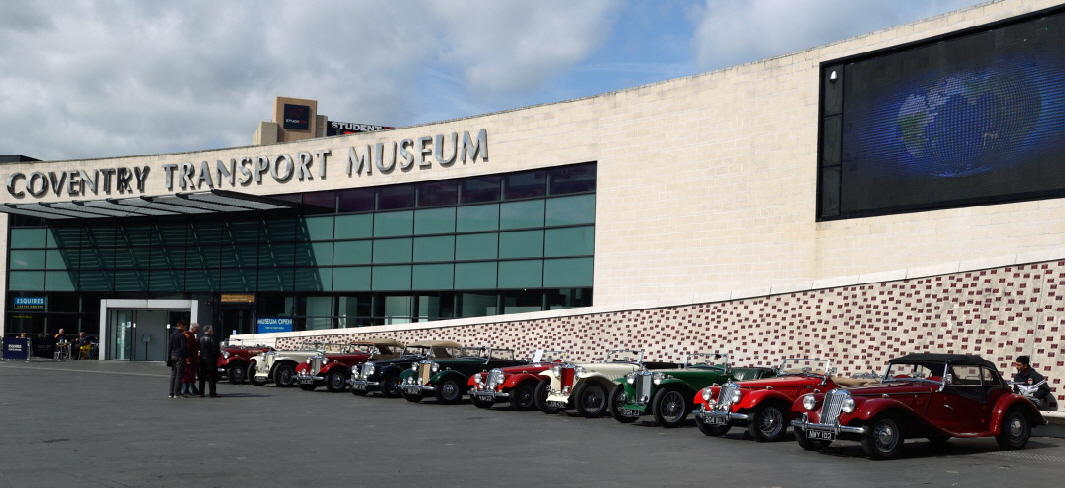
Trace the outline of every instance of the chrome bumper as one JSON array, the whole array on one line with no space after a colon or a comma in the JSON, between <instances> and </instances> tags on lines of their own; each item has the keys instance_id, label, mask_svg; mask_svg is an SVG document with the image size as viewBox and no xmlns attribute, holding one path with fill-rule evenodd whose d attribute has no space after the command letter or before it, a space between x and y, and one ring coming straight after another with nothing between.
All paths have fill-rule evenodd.
<instances>
[{"instance_id":1,"label":"chrome bumper","mask_svg":"<svg viewBox=\"0 0 1065 488\"><path fill-rule=\"evenodd\" d=\"M700 409L694 412L695 415L704 421L711 418L724 418L727 424L733 421L749 421L751 416L741 413L735 413L728 410L723 411L715 410L707 410L701 405Z\"/></svg>"},{"instance_id":2,"label":"chrome bumper","mask_svg":"<svg viewBox=\"0 0 1065 488\"><path fill-rule=\"evenodd\" d=\"M417 385L401 384L400 388L404 393L409 394L423 394L427 392L434 392L436 387L429 385Z\"/></svg>"},{"instance_id":3,"label":"chrome bumper","mask_svg":"<svg viewBox=\"0 0 1065 488\"><path fill-rule=\"evenodd\" d=\"M837 423L825 424L827 423L817 423L809 422L807 415L805 413L802 418L791 421L791 426L796 429L802 429L804 432L808 430L829 431L833 432L837 435L841 433L856 434L860 435L865 433L865 428L841 425Z\"/></svg>"},{"instance_id":4,"label":"chrome bumper","mask_svg":"<svg viewBox=\"0 0 1065 488\"><path fill-rule=\"evenodd\" d=\"M320 382L325 380L325 378L321 376L315 376L303 374L297 374L296 378L299 382L304 384L314 382Z\"/></svg>"},{"instance_id":5,"label":"chrome bumper","mask_svg":"<svg viewBox=\"0 0 1065 488\"><path fill-rule=\"evenodd\" d=\"M375 388L380 387L380 382L374 382L362 379L352 378L348 380L348 384L354 389L361 390L367 390L371 389L371 387Z\"/></svg>"},{"instance_id":6,"label":"chrome bumper","mask_svg":"<svg viewBox=\"0 0 1065 488\"><path fill-rule=\"evenodd\" d=\"M509 392L487 391L470 388L467 393L473 398L480 400L488 400L507 399L511 398Z\"/></svg>"}]
</instances>

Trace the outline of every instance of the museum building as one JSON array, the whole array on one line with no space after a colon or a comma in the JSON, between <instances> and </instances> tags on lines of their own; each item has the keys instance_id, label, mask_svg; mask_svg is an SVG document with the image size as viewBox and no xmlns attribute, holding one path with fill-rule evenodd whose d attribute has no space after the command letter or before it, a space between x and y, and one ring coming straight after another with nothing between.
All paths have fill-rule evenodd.
<instances>
[{"instance_id":1,"label":"museum building","mask_svg":"<svg viewBox=\"0 0 1065 488\"><path fill-rule=\"evenodd\" d=\"M412 127L380 128L329 136L314 100L277 99L273 122L259 125L254 146L185 153L69 161L10 160L0 165L7 187L0 194L0 221L7 222L3 334L85 331L100 334L102 359L161 359L166 329L180 317L220 326L227 336L287 346L308 339L345 340L369 333L405 339L442 338L516 348L521 355L538 348L568 349L575 358L592 359L612 347L640 347L649 357L673 361L694 350L729 349L744 363L774 362L785 356L828 356L845 371L873 370L897 353L930 351L978 353L1005 366L1014 355L1029 354L1047 376L1063 377L1060 321L1065 310L1057 285L1065 279L1065 7L1054 1L1001 0L811 49L720 70L589 97Z\"/></svg>"}]
</instances>

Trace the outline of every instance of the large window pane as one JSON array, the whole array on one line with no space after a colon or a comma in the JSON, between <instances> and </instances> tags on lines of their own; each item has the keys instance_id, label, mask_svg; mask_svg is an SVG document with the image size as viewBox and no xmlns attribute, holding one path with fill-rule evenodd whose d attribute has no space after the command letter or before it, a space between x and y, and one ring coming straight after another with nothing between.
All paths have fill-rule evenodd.
<instances>
[{"instance_id":1,"label":"large window pane","mask_svg":"<svg viewBox=\"0 0 1065 488\"><path fill-rule=\"evenodd\" d=\"M453 261L455 258L455 236L451 235L442 236L420 237L414 239L413 254L415 262Z\"/></svg>"},{"instance_id":2,"label":"large window pane","mask_svg":"<svg viewBox=\"0 0 1065 488\"><path fill-rule=\"evenodd\" d=\"M419 235L456 232L456 210L453 206L448 208L424 209L415 211L414 234Z\"/></svg>"},{"instance_id":3,"label":"large window pane","mask_svg":"<svg viewBox=\"0 0 1065 488\"><path fill-rule=\"evenodd\" d=\"M61 227L52 229L48 235L47 244L49 248L80 247L84 228L80 227ZM184 225L181 225L182 238L180 244L183 244L184 229ZM20 229L12 230L12 236Z\"/></svg>"},{"instance_id":4,"label":"large window pane","mask_svg":"<svg viewBox=\"0 0 1065 488\"><path fill-rule=\"evenodd\" d=\"M500 204L500 229L511 229L543 227L545 219L545 200L526 201Z\"/></svg>"},{"instance_id":5,"label":"large window pane","mask_svg":"<svg viewBox=\"0 0 1065 488\"><path fill-rule=\"evenodd\" d=\"M545 231L544 257L579 256L586 256L594 254L594 227L586 226L584 227L576 227L556 229L549 229Z\"/></svg>"},{"instance_id":6,"label":"large window pane","mask_svg":"<svg viewBox=\"0 0 1065 488\"><path fill-rule=\"evenodd\" d=\"M461 309L459 315L461 317L478 317L491 315L495 315L498 313L496 293L491 292L483 292L479 293L462 293L459 299Z\"/></svg>"},{"instance_id":7,"label":"large window pane","mask_svg":"<svg viewBox=\"0 0 1065 488\"><path fill-rule=\"evenodd\" d=\"M320 266L333 264L334 246L334 242L313 242L299 247L297 253L297 266ZM302 251L308 251L310 254L303 259L301 257Z\"/></svg>"},{"instance_id":8,"label":"large window pane","mask_svg":"<svg viewBox=\"0 0 1065 488\"><path fill-rule=\"evenodd\" d=\"M13 270L40 269L44 269L46 262L46 252L43 250L11 250L10 255L9 267Z\"/></svg>"},{"instance_id":9,"label":"large window pane","mask_svg":"<svg viewBox=\"0 0 1065 488\"><path fill-rule=\"evenodd\" d=\"M591 224L595 222L595 195L581 195L577 196L548 199L546 203L546 226L562 226L580 224Z\"/></svg>"},{"instance_id":10,"label":"large window pane","mask_svg":"<svg viewBox=\"0 0 1065 488\"><path fill-rule=\"evenodd\" d=\"M543 265L541 260L523 260L521 261L500 261L498 267L498 288L541 288L543 272Z\"/></svg>"},{"instance_id":11,"label":"large window pane","mask_svg":"<svg viewBox=\"0 0 1065 488\"><path fill-rule=\"evenodd\" d=\"M438 293L420 294L416 297L417 315L420 320L435 320L451 318L455 318L455 294L450 292L436 292Z\"/></svg>"},{"instance_id":12,"label":"large window pane","mask_svg":"<svg viewBox=\"0 0 1065 488\"><path fill-rule=\"evenodd\" d=\"M370 264L372 261L372 241L368 240L360 241L338 241L334 243L334 253L333 264L339 265L360 264Z\"/></svg>"},{"instance_id":13,"label":"large window pane","mask_svg":"<svg viewBox=\"0 0 1065 488\"><path fill-rule=\"evenodd\" d=\"M334 217L330 216L318 217L307 218L303 221L306 231L305 236L298 232L300 240L307 240L316 241L333 239L334 221Z\"/></svg>"},{"instance_id":14,"label":"large window pane","mask_svg":"<svg viewBox=\"0 0 1065 488\"><path fill-rule=\"evenodd\" d=\"M398 212L385 212L376 214L374 220L374 236L378 237L387 236L403 236L412 235L413 231L413 211L400 211Z\"/></svg>"},{"instance_id":15,"label":"large window pane","mask_svg":"<svg viewBox=\"0 0 1065 488\"><path fill-rule=\"evenodd\" d=\"M184 290L184 271L179 269L177 270L165 268L158 268L151 271L149 277L149 290L155 292L179 292Z\"/></svg>"},{"instance_id":16,"label":"large window pane","mask_svg":"<svg viewBox=\"0 0 1065 488\"><path fill-rule=\"evenodd\" d=\"M229 222L228 226L226 240L233 242L244 243L254 243L260 241L259 231L262 226L260 222L248 220L249 221L235 221Z\"/></svg>"},{"instance_id":17,"label":"large window pane","mask_svg":"<svg viewBox=\"0 0 1065 488\"><path fill-rule=\"evenodd\" d=\"M353 215L341 215L335 217L334 230L334 237L337 239L347 239L372 237L373 233L373 224L374 218L373 214L357 214Z\"/></svg>"},{"instance_id":18,"label":"large window pane","mask_svg":"<svg viewBox=\"0 0 1065 488\"><path fill-rule=\"evenodd\" d=\"M411 208L415 207L416 187L413 185L393 185L395 186L378 187L378 210L390 210Z\"/></svg>"},{"instance_id":19,"label":"large window pane","mask_svg":"<svg viewBox=\"0 0 1065 488\"><path fill-rule=\"evenodd\" d=\"M296 268L294 290L297 291L332 291L332 274L333 268L328 268L309 267L305 268Z\"/></svg>"},{"instance_id":20,"label":"large window pane","mask_svg":"<svg viewBox=\"0 0 1065 488\"><path fill-rule=\"evenodd\" d=\"M460 235L456 236L455 257L456 261L495 259L498 257L498 234L493 232L492 233L470 234Z\"/></svg>"},{"instance_id":21,"label":"large window pane","mask_svg":"<svg viewBox=\"0 0 1065 488\"><path fill-rule=\"evenodd\" d=\"M504 200L510 200L532 198L546 195L547 170L540 170L534 171L518 173L504 176Z\"/></svg>"},{"instance_id":22,"label":"large window pane","mask_svg":"<svg viewBox=\"0 0 1065 488\"><path fill-rule=\"evenodd\" d=\"M383 239L375 240L373 246L373 261L375 264L388 263L407 263L411 262L413 241L410 237L400 239Z\"/></svg>"},{"instance_id":23,"label":"large window pane","mask_svg":"<svg viewBox=\"0 0 1065 488\"><path fill-rule=\"evenodd\" d=\"M375 206L375 188L357 188L337 191L337 202L338 212L369 212L374 210Z\"/></svg>"},{"instance_id":24,"label":"large window pane","mask_svg":"<svg viewBox=\"0 0 1065 488\"><path fill-rule=\"evenodd\" d=\"M499 226L499 205L477 205L479 206L458 207L457 232L491 231L498 230Z\"/></svg>"},{"instance_id":25,"label":"large window pane","mask_svg":"<svg viewBox=\"0 0 1065 488\"><path fill-rule=\"evenodd\" d=\"M112 291L112 280L110 272L102 270L83 270L78 273L79 285L79 290L83 292L90 291ZM16 273L12 272L12 276ZM17 289L12 287L11 289Z\"/></svg>"},{"instance_id":26,"label":"large window pane","mask_svg":"<svg viewBox=\"0 0 1065 488\"><path fill-rule=\"evenodd\" d=\"M258 284L259 269L255 268L249 268L247 269L221 269L219 275L219 284L221 291L232 292L250 292L255 291Z\"/></svg>"},{"instance_id":27,"label":"large window pane","mask_svg":"<svg viewBox=\"0 0 1065 488\"><path fill-rule=\"evenodd\" d=\"M403 266L374 266L372 272L372 287L374 291L395 290L411 290L411 265L405 265Z\"/></svg>"},{"instance_id":28,"label":"large window pane","mask_svg":"<svg viewBox=\"0 0 1065 488\"><path fill-rule=\"evenodd\" d=\"M502 313L506 314L539 311L543 309L543 295L541 291L537 290L522 291L516 290L502 292L501 300L503 307Z\"/></svg>"},{"instance_id":29,"label":"large window pane","mask_svg":"<svg viewBox=\"0 0 1065 488\"><path fill-rule=\"evenodd\" d=\"M339 327L344 328L362 326L371 324L370 319L372 315L372 300L370 295L358 295L354 296L342 296L338 297L339 309Z\"/></svg>"},{"instance_id":30,"label":"large window pane","mask_svg":"<svg viewBox=\"0 0 1065 488\"><path fill-rule=\"evenodd\" d=\"M311 296L306 298L306 310L305 314L307 317L306 330L319 330L332 328L333 302L333 297L329 296Z\"/></svg>"},{"instance_id":31,"label":"large window pane","mask_svg":"<svg viewBox=\"0 0 1065 488\"><path fill-rule=\"evenodd\" d=\"M381 301L381 305L383 306L382 315L385 319L385 324L393 324L408 323L412 321L413 311L413 299L408 295L401 295L397 296L385 296Z\"/></svg>"},{"instance_id":32,"label":"large window pane","mask_svg":"<svg viewBox=\"0 0 1065 488\"><path fill-rule=\"evenodd\" d=\"M591 287L593 282L593 258L571 258L569 259L549 259L544 261L543 276L543 286L547 288L582 287Z\"/></svg>"},{"instance_id":33,"label":"large window pane","mask_svg":"<svg viewBox=\"0 0 1065 488\"><path fill-rule=\"evenodd\" d=\"M68 272L64 271L48 271L45 277L46 290L51 291L75 291L75 276Z\"/></svg>"},{"instance_id":34,"label":"large window pane","mask_svg":"<svg viewBox=\"0 0 1065 488\"><path fill-rule=\"evenodd\" d=\"M335 206L336 195L334 191L322 191L303 194L302 201L303 210L308 213L330 213L334 212Z\"/></svg>"},{"instance_id":35,"label":"large window pane","mask_svg":"<svg viewBox=\"0 0 1065 488\"><path fill-rule=\"evenodd\" d=\"M286 242L284 243L272 243L258 250L259 257L258 262L259 266L274 267L286 267L293 266L295 254L295 243Z\"/></svg>"},{"instance_id":36,"label":"large window pane","mask_svg":"<svg viewBox=\"0 0 1065 488\"><path fill-rule=\"evenodd\" d=\"M46 238L47 230L40 228L29 228L23 229L17 228L11 230L11 240L9 245L12 249L27 248L42 248L46 247Z\"/></svg>"},{"instance_id":37,"label":"large window pane","mask_svg":"<svg viewBox=\"0 0 1065 488\"><path fill-rule=\"evenodd\" d=\"M549 170L550 174L550 195L556 195L574 193L594 192L596 188L596 164L587 164L584 165L553 168Z\"/></svg>"},{"instance_id":38,"label":"large window pane","mask_svg":"<svg viewBox=\"0 0 1065 488\"><path fill-rule=\"evenodd\" d=\"M454 265L450 263L445 264L436 264L414 265L412 273L412 289L417 290L449 290L453 288L454 282Z\"/></svg>"},{"instance_id":39,"label":"large window pane","mask_svg":"<svg viewBox=\"0 0 1065 488\"><path fill-rule=\"evenodd\" d=\"M496 288L497 262L478 262L476 263L457 263L455 266L455 289L492 289Z\"/></svg>"},{"instance_id":40,"label":"large window pane","mask_svg":"<svg viewBox=\"0 0 1065 488\"><path fill-rule=\"evenodd\" d=\"M548 309L563 309L570 308L589 307L593 305L592 298L592 293L590 288L562 288L564 289L548 290L544 293Z\"/></svg>"},{"instance_id":41,"label":"large window pane","mask_svg":"<svg viewBox=\"0 0 1065 488\"><path fill-rule=\"evenodd\" d=\"M536 231L510 232L504 232L499 234L499 258L543 257L544 241L543 231L538 230Z\"/></svg>"},{"instance_id":42,"label":"large window pane","mask_svg":"<svg viewBox=\"0 0 1065 488\"><path fill-rule=\"evenodd\" d=\"M43 271L10 271L9 276L8 289L14 291L20 290L31 291L39 291L44 290L45 274Z\"/></svg>"},{"instance_id":43,"label":"large window pane","mask_svg":"<svg viewBox=\"0 0 1065 488\"><path fill-rule=\"evenodd\" d=\"M371 267L343 267L343 268L333 268L333 289L337 291L368 291L371 287Z\"/></svg>"},{"instance_id":44,"label":"large window pane","mask_svg":"<svg viewBox=\"0 0 1065 488\"><path fill-rule=\"evenodd\" d=\"M488 176L486 177L470 178L462 181L462 193L461 204L469 204L493 202L499 201L501 196L501 176Z\"/></svg>"},{"instance_id":45,"label":"large window pane","mask_svg":"<svg viewBox=\"0 0 1065 488\"><path fill-rule=\"evenodd\" d=\"M417 206L420 208L446 206L454 205L458 203L458 180L445 180L443 181L437 181L425 182L418 185L418 191Z\"/></svg>"}]
</instances>

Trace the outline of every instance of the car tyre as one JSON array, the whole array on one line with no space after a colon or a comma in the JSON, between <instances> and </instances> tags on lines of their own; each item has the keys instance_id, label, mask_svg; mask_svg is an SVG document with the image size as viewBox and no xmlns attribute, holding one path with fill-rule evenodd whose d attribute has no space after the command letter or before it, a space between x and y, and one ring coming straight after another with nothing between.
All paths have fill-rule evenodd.
<instances>
[{"instance_id":1,"label":"car tyre","mask_svg":"<svg viewBox=\"0 0 1065 488\"><path fill-rule=\"evenodd\" d=\"M549 392L551 382L550 378L546 378L541 380L534 389L534 401L537 409L546 414L557 414L561 409L547 405L547 399Z\"/></svg>"},{"instance_id":2,"label":"car tyre","mask_svg":"<svg viewBox=\"0 0 1065 488\"><path fill-rule=\"evenodd\" d=\"M471 397L473 405L478 408L485 409L491 408L494 404L494 402L490 401L481 400Z\"/></svg>"},{"instance_id":3,"label":"car tyre","mask_svg":"<svg viewBox=\"0 0 1065 488\"><path fill-rule=\"evenodd\" d=\"M892 415L881 415L865 423L865 432L861 441L864 453L872 460L891 459L898 456L904 446L905 435L896 417Z\"/></svg>"},{"instance_id":4,"label":"car tyre","mask_svg":"<svg viewBox=\"0 0 1065 488\"><path fill-rule=\"evenodd\" d=\"M328 390L335 393L338 392L342 392L346 389L348 377L340 370L334 370L326 377L326 385Z\"/></svg>"},{"instance_id":5,"label":"car tyre","mask_svg":"<svg viewBox=\"0 0 1065 488\"><path fill-rule=\"evenodd\" d=\"M673 388L661 388L654 396L652 403L653 414L656 422L664 427L671 428L681 425L685 420L693 405L679 389Z\"/></svg>"},{"instance_id":6,"label":"car tyre","mask_svg":"<svg viewBox=\"0 0 1065 488\"><path fill-rule=\"evenodd\" d=\"M297 382L293 365L289 364L280 364L275 368L274 377L275 386L286 387L293 386Z\"/></svg>"},{"instance_id":7,"label":"car tyre","mask_svg":"<svg viewBox=\"0 0 1065 488\"><path fill-rule=\"evenodd\" d=\"M226 372L229 383L235 385L246 383L248 376L247 377L248 369L239 364L235 364L227 367Z\"/></svg>"},{"instance_id":8,"label":"car tyre","mask_svg":"<svg viewBox=\"0 0 1065 488\"><path fill-rule=\"evenodd\" d=\"M299 385L300 389L304 390L305 391L312 391L316 389L316 385L314 383L310 383L308 384L300 382Z\"/></svg>"},{"instance_id":9,"label":"car tyre","mask_svg":"<svg viewBox=\"0 0 1065 488\"><path fill-rule=\"evenodd\" d=\"M1023 448L1027 443L1030 437L1031 431L1031 423L1027 415L1020 408L1013 408L1008 411L1002 420L1001 433L995 438L1001 448L1007 450L1015 450Z\"/></svg>"},{"instance_id":10,"label":"car tyre","mask_svg":"<svg viewBox=\"0 0 1065 488\"><path fill-rule=\"evenodd\" d=\"M587 418L594 418L602 416L607 409L607 392L605 387L601 384L594 382L586 382L575 390L574 395L575 408L579 414Z\"/></svg>"},{"instance_id":11,"label":"car tyre","mask_svg":"<svg viewBox=\"0 0 1065 488\"><path fill-rule=\"evenodd\" d=\"M454 377L446 378L437 384L435 390L435 396L439 403L447 405L458 404L462 399L462 387L465 383L460 384Z\"/></svg>"},{"instance_id":12,"label":"car tyre","mask_svg":"<svg viewBox=\"0 0 1065 488\"><path fill-rule=\"evenodd\" d=\"M534 387L526 383L518 385L511 389L510 394L510 403L511 409L520 411L531 410L536 408Z\"/></svg>"},{"instance_id":13,"label":"car tyre","mask_svg":"<svg viewBox=\"0 0 1065 488\"><path fill-rule=\"evenodd\" d=\"M352 389L350 391L353 395L358 396L366 396L369 392L365 389L350 388Z\"/></svg>"},{"instance_id":14,"label":"car tyre","mask_svg":"<svg viewBox=\"0 0 1065 488\"><path fill-rule=\"evenodd\" d=\"M400 387L400 379L398 373L393 372L383 375L380 385L382 394L387 398L397 398L404 395Z\"/></svg>"},{"instance_id":15,"label":"car tyre","mask_svg":"<svg viewBox=\"0 0 1065 488\"><path fill-rule=\"evenodd\" d=\"M831 441L816 439L811 439L806 436L805 430L797 428L793 429L795 438L801 448L808 451L818 451L826 447L831 444Z\"/></svg>"},{"instance_id":16,"label":"car tyre","mask_svg":"<svg viewBox=\"0 0 1065 488\"><path fill-rule=\"evenodd\" d=\"M410 402L415 403L421 402L423 395L419 394L410 394L403 392L402 395L404 399Z\"/></svg>"},{"instance_id":17,"label":"car tyre","mask_svg":"<svg viewBox=\"0 0 1065 488\"><path fill-rule=\"evenodd\" d=\"M621 412L622 408L627 402L627 398L625 392L625 386L619 384L611 390L608 401L610 406L610 412L612 417L619 422L624 423L632 423L639 419L639 415L626 415Z\"/></svg>"},{"instance_id":18,"label":"car tyre","mask_svg":"<svg viewBox=\"0 0 1065 488\"><path fill-rule=\"evenodd\" d=\"M752 438L758 442L765 442L778 441L782 439L786 433L787 429L787 416L784 411L778 405L768 404L764 404L758 406L752 411L748 428L748 432Z\"/></svg>"}]
</instances>

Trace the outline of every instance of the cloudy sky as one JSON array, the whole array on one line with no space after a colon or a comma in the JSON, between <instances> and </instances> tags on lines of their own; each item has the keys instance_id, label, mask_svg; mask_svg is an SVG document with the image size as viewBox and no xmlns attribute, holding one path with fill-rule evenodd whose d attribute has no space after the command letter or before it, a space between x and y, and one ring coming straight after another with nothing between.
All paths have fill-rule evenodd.
<instances>
[{"instance_id":1,"label":"cloudy sky","mask_svg":"<svg viewBox=\"0 0 1065 488\"><path fill-rule=\"evenodd\" d=\"M250 145L258 122L270 120L274 96L318 99L320 111L332 120L403 127L582 97L699 73L801 50L974 5L984 0L440 0L368 1L186 0L167 2L85 0L34 2L0 1L0 154L19 154L50 160L170 153Z\"/></svg>"}]
</instances>

